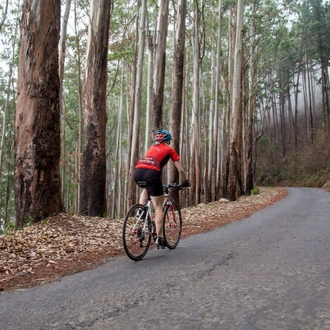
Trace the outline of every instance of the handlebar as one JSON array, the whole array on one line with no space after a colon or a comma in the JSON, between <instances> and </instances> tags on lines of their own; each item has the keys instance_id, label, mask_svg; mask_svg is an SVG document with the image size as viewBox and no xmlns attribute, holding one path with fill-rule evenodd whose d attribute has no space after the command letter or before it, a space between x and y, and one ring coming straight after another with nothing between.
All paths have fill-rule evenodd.
<instances>
[{"instance_id":1,"label":"handlebar","mask_svg":"<svg viewBox=\"0 0 330 330\"><path fill-rule=\"evenodd\" d=\"M182 184L175 183L173 184L163 184L163 186L165 193L168 193L168 191L170 188L174 188L178 190L180 190L184 188L184 187L189 188L187 187L182 185Z\"/></svg>"}]
</instances>

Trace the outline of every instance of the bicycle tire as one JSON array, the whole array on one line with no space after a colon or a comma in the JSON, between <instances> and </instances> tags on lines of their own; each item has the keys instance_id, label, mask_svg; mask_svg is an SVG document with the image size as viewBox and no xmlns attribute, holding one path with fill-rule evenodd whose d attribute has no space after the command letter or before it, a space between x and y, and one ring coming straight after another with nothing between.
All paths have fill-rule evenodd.
<instances>
[{"instance_id":1,"label":"bicycle tire","mask_svg":"<svg viewBox=\"0 0 330 330\"><path fill-rule=\"evenodd\" d=\"M147 209L144 205L140 204L134 204L129 210L126 215L123 226L122 235L123 246L128 257L135 261L141 260L146 254L149 248L151 241L150 229L151 223ZM142 216L136 216L141 212Z\"/></svg>"},{"instance_id":2,"label":"bicycle tire","mask_svg":"<svg viewBox=\"0 0 330 330\"><path fill-rule=\"evenodd\" d=\"M175 249L177 246L180 240L182 229L182 219L181 212L179 207L176 203L172 202L171 205L166 205L164 209L164 210L163 233L165 241L166 246L170 249Z\"/></svg>"}]
</instances>

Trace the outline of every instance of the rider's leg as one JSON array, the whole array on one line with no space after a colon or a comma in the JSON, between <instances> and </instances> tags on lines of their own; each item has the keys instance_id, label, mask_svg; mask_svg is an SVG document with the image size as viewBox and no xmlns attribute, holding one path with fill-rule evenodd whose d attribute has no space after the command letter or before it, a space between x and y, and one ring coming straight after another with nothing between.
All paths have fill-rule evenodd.
<instances>
[{"instance_id":1,"label":"rider's leg","mask_svg":"<svg viewBox=\"0 0 330 330\"><path fill-rule=\"evenodd\" d=\"M148 197L147 189L143 189L140 195L139 203L145 205L147 203Z\"/></svg>"},{"instance_id":2,"label":"rider's leg","mask_svg":"<svg viewBox=\"0 0 330 330\"><path fill-rule=\"evenodd\" d=\"M162 194L161 196L151 196L151 198L155 212L155 217L156 231L157 237L163 237L163 215L162 204L164 198Z\"/></svg>"}]
</instances>

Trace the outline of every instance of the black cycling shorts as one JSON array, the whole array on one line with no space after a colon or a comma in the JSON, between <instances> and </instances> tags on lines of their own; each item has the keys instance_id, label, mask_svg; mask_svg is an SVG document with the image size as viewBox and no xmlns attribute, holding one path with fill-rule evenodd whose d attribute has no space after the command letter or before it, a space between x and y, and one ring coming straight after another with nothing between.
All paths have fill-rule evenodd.
<instances>
[{"instance_id":1,"label":"black cycling shorts","mask_svg":"<svg viewBox=\"0 0 330 330\"><path fill-rule=\"evenodd\" d=\"M135 168L133 175L134 179L136 182L141 181L146 181L148 185L148 189L150 196L159 196L163 195L163 190L161 178L161 172L149 169L137 168L136 170Z\"/></svg>"}]
</instances>

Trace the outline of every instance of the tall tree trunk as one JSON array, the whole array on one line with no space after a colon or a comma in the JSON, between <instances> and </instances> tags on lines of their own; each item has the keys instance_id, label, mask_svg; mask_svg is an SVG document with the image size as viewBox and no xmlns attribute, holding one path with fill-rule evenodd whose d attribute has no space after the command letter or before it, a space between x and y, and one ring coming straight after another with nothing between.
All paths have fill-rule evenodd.
<instances>
[{"instance_id":1,"label":"tall tree trunk","mask_svg":"<svg viewBox=\"0 0 330 330\"><path fill-rule=\"evenodd\" d=\"M243 45L243 24L244 0L237 0L236 3L237 12L236 19L236 32L234 54L233 80L231 106L232 115L231 120L231 131L229 149L229 166L227 195L230 200L236 200L241 194L241 174L240 153L241 141L239 140L240 136L240 131L242 116L242 100L241 96L242 84L242 67Z\"/></svg>"},{"instance_id":2,"label":"tall tree trunk","mask_svg":"<svg viewBox=\"0 0 330 330\"><path fill-rule=\"evenodd\" d=\"M12 45L11 49L12 51L11 62L9 66L8 81L6 95L6 99L2 116L2 127L1 132L2 132L0 140L0 181L1 181L3 170L3 162L5 151L5 142L8 138L7 130L8 116L10 112L10 106L11 102L14 103L13 89L11 89L11 85L13 80L15 63L15 56L18 39L19 21L17 16L17 20L15 22L15 31L14 35L12 39ZM11 158L11 154L9 152L10 156Z\"/></svg>"},{"instance_id":3,"label":"tall tree trunk","mask_svg":"<svg viewBox=\"0 0 330 330\"><path fill-rule=\"evenodd\" d=\"M83 80L81 68L82 58L82 46L80 45L80 41L78 29L79 21L77 10L77 4L74 0L74 20L75 42L75 46L77 57L76 61L77 67L77 75L78 97L78 139L76 144L76 148L75 152L77 161L77 166L75 166L75 171L74 176L76 180L76 184L74 209L77 214L80 210L80 206L81 176L81 172L83 136L83 84Z\"/></svg>"},{"instance_id":4,"label":"tall tree trunk","mask_svg":"<svg viewBox=\"0 0 330 330\"><path fill-rule=\"evenodd\" d=\"M151 102L153 86L152 82L153 64L152 58L153 58L152 36L148 35L148 69L147 90L147 95L146 116L146 122L145 141L145 145L144 149L145 153L146 153L152 142L152 136L153 136L150 122L151 116L151 106L152 102Z\"/></svg>"},{"instance_id":5,"label":"tall tree trunk","mask_svg":"<svg viewBox=\"0 0 330 330\"><path fill-rule=\"evenodd\" d=\"M219 178L222 184L222 196L227 196L228 183L229 173L229 150L231 122L230 118L231 114L231 107L232 105L230 101L233 94L232 92L233 78L233 66L234 58L233 54L234 52L235 38L236 22L235 23L236 14L235 7L233 3L229 8L228 29L228 45L227 49L228 54L227 56L228 76L225 82L223 95L227 95L226 102L223 103L227 105L223 110L222 116L221 143L221 148L223 156L221 160L222 161L220 166L222 170L223 175Z\"/></svg>"},{"instance_id":6,"label":"tall tree trunk","mask_svg":"<svg viewBox=\"0 0 330 330\"><path fill-rule=\"evenodd\" d=\"M173 69L173 77L171 101L170 126L170 131L172 135L172 141L173 147L180 155L180 139L181 117L182 109L183 87L184 65L185 29L186 5L186 0L179 0L177 13L175 45ZM173 163L169 163L169 182L179 182L179 174ZM178 191L174 191L173 197L178 201Z\"/></svg>"},{"instance_id":7,"label":"tall tree trunk","mask_svg":"<svg viewBox=\"0 0 330 330\"><path fill-rule=\"evenodd\" d=\"M61 151L62 155L65 155L65 148L66 150L65 141L65 125L66 115L65 106L63 98L63 89L64 69L66 49L67 26L70 12L71 0L66 0L65 11L62 23L60 40L59 59L59 68L60 90L60 96L59 94L60 102L60 109L62 120L62 134L61 143L62 149ZM62 179L62 195L65 200L65 181L66 167L66 163L64 160L62 163L61 177Z\"/></svg>"},{"instance_id":8,"label":"tall tree trunk","mask_svg":"<svg viewBox=\"0 0 330 330\"><path fill-rule=\"evenodd\" d=\"M113 164L113 182L112 186L108 185L108 215L112 218L121 215L122 197L122 134L122 116L123 110L124 88L124 69L122 69L121 76L121 90L119 104L118 119L116 133L116 146L113 163L110 158L107 164ZM110 182L111 176L112 171L108 171L109 173L107 182ZM109 199L111 195L112 199ZM124 65L121 66L124 67Z\"/></svg>"},{"instance_id":9,"label":"tall tree trunk","mask_svg":"<svg viewBox=\"0 0 330 330\"><path fill-rule=\"evenodd\" d=\"M139 44L136 74L134 105L133 129L132 134L132 150L130 162L130 170L129 195L129 199L131 206L135 201L135 189L133 188L135 185L132 178L133 171L136 163L138 159L139 151L139 141L140 129L141 109L142 85L143 67L144 54L145 42L145 26L147 10L146 0L142 0L141 7L141 14L139 32Z\"/></svg>"},{"instance_id":10,"label":"tall tree trunk","mask_svg":"<svg viewBox=\"0 0 330 330\"><path fill-rule=\"evenodd\" d=\"M58 60L58 47L60 28L60 8L61 4L59 0L37 2L37 6L33 1L24 0L23 13L21 23L21 41L19 58L18 81L18 93L15 123L15 186L16 208L16 226L21 227L31 219L35 222L63 211L63 205L61 193L60 168L60 122Z\"/></svg>"},{"instance_id":11,"label":"tall tree trunk","mask_svg":"<svg viewBox=\"0 0 330 330\"><path fill-rule=\"evenodd\" d=\"M279 93L280 113L280 126L281 136L282 154L285 155L286 153L286 145L287 143L286 138L287 134L286 129L286 125L285 106L285 96L284 89L285 89L284 85L284 81L283 76L280 71L280 79L279 84L281 92Z\"/></svg>"},{"instance_id":12,"label":"tall tree trunk","mask_svg":"<svg viewBox=\"0 0 330 330\"><path fill-rule=\"evenodd\" d=\"M187 164L187 169L185 170L189 173L188 177L190 177L190 169L188 165L189 164L190 154L189 141L190 143L189 130L189 118L188 101L188 97L186 93L183 93L182 108L181 121L180 144L180 156L182 164ZM184 65L184 78L183 82L184 86L183 89L186 90L189 83L188 78L188 65ZM182 208L189 205L189 194L183 194L184 198L180 200ZM189 63L188 55L186 53L185 63Z\"/></svg>"},{"instance_id":13,"label":"tall tree trunk","mask_svg":"<svg viewBox=\"0 0 330 330\"><path fill-rule=\"evenodd\" d=\"M253 168L254 164L253 160L254 152L253 154L254 142L254 124L255 102L254 85L255 81L254 77L255 59L255 22L254 18L252 18L251 30L250 49L249 77L248 81L249 83L248 106L247 125L246 158L246 173L245 190L245 194L249 195L254 185L254 170ZM255 0L252 3L252 17L255 16Z\"/></svg>"},{"instance_id":14,"label":"tall tree trunk","mask_svg":"<svg viewBox=\"0 0 330 330\"><path fill-rule=\"evenodd\" d=\"M124 212L134 203L133 199L136 194L136 184L133 185L132 169L130 166L134 141L133 140L133 133L134 111L136 82L137 68L138 50L139 26L139 21L140 15L136 15L135 26L135 38L136 42L134 44L134 59L131 84L127 83L127 95L132 96L127 103L127 110L128 134L127 161L128 165L126 168L126 180L125 191L124 195L128 197L124 206ZM140 8L140 6L137 7Z\"/></svg>"},{"instance_id":15,"label":"tall tree trunk","mask_svg":"<svg viewBox=\"0 0 330 330\"><path fill-rule=\"evenodd\" d=\"M313 111L312 90L312 86L311 88L312 82L312 76L311 78L312 73L312 69L308 69L307 72L307 83L308 93L308 97L309 103L308 101L309 107L309 125L310 125L308 130L310 131L311 141L313 144L314 140L314 126ZM325 121L325 125L326 127L326 123Z\"/></svg>"},{"instance_id":16,"label":"tall tree trunk","mask_svg":"<svg viewBox=\"0 0 330 330\"><path fill-rule=\"evenodd\" d=\"M300 81L300 76L302 64L303 55L302 54L302 45L301 43L300 51L300 55L298 65L298 71L296 75L296 83L294 89L294 98L295 102L294 103L294 150L297 151L298 147L298 97Z\"/></svg>"},{"instance_id":17,"label":"tall tree trunk","mask_svg":"<svg viewBox=\"0 0 330 330\"><path fill-rule=\"evenodd\" d=\"M221 49L222 41L221 43L222 35L222 11L223 1L219 0L218 17L218 33L217 46L216 69L216 75L215 98L215 109L213 129L213 139L212 160L212 171L210 179L211 185L211 200L216 200L218 196L217 193L219 185L221 186L220 179L221 172L222 172L220 168L222 163L223 154L224 150L222 149L220 152L220 140L219 140L222 130L219 129L220 110L220 106L221 86L220 87L221 79Z\"/></svg>"},{"instance_id":18,"label":"tall tree trunk","mask_svg":"<svg viewBox=\"0 0 330 330\"><path fill-rule=\"evenodd\" d=\"M163 101L164 94L165 72L165 57L166 43L168 27L168 22L169 0L159 0L159 10L157 32L155 48L154 52L155 58L154 62L155 64L154 68L153 83L153 90L152 113L152 128L153 132L155 132L162 127Z\"/></svg>"},{"instance_id":19,"label":"tall tree trunk","mask_svg":"<svg viewBox=\"0 0 330 330\"><path fill-rule=\"evenodd\" d=\"M211 97L209 106L208 125L208 129L207 134L208 140L207 151L208 149L207 168L207 184L204 188L205 194L205 203L212 202L212 192L216 182L212 182L212 179L215 174L215 161L213 161L213 148L214 143L213 139L214 133L214 127L213 127L215 119L215 102L213 101L213 97ZM211 61L211 69L210 94L211 96L215 95L215 56L212 56Z\"/></svg>"},{"instance_id":20,"label":"tall tree trunk","mask_svg":"<svg viewBox=\"0 0 330 330\"><path fill-rule=\"evenodd\" d=\"M4 211L4 222L5 228L10 221L10 215L9 208L10 200L10 196L12 192L11 185L11 179L10 181L11 174L13 170L13 164L12 160L14 152L14 143L12 142L10 150L9 158L7 162L7 171L6 190L6 195Z\"/></svg>"},{"instance_id":21,"label":"tall tree trunk","mask_svg":"<svg viewBox=\"0 0 330 330\"><path fill-rule=\"evenodd\" d=\"M70 12L71 0L66 0L65 10L61 28L60 44L59 55L59 69L60 89L60 99L62 96L63 87L62 85L64 72L64 68L66 49L66 44L67 28L69 16Z\"/></svg>"},{"instance_id":22,"label":"tall tree trunk","mask_svg":"<svg viewBox=\"0 0 330 330\"><path fill-rule=\"evenodd\" d=\"M302 95L303 93L304 103L304 121L305 135L307 140L309 139L309 135L308 116L308 101L307 82L307 76L308 66L307 64L309 60L307 56L306 55L305 63L302 76L303 90Z\"/></svg>"},{"instance_id":23,"label":"tall tree trunk","mask_svg":"<svg viewBox=\"0 0 330 330\"><path fill-rule=\"evenodd\" d=\"M106 142L105 138L106 134L106 124L107 120L106 105L107 69L107 62L109 33L110 15L112 2L108 0L91 0L90 20L86 61L85 76L85 104L84 123L85 137L83 155L80 212L92 216L104 216L106 211L106 149Z\"/></svg>"},{"instance_id":24,"label":"tall tree trunk","mask_svg":"<svg viewBox=\"0 0 330 330\"><path fill-rule=\"evenodd\" d=\"M194 13L194 20L193 27L194 31L193 38L193 52L194 56L193 61L194 65L193 70L193 95L192 118L191 156L190 167L190 180L191 184L190 195L190 205L196 205L199 203L200 181L200 153L199 155L200 147L200 106L199 102L200 98L199 89L200 65L200 51L199 28L199 10L197 4L195 4Z\"/></svg>"}]
</instances>

